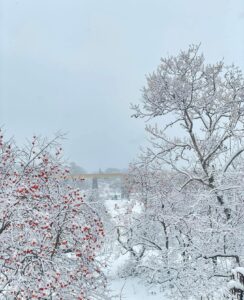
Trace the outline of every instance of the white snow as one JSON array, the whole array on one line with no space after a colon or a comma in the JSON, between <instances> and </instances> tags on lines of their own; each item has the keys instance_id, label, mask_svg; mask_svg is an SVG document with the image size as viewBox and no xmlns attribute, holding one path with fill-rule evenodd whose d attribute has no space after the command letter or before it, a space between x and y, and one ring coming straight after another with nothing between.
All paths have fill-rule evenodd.
<instances>
[{"instance_id":1,"label":"white snow","mask_svg":"<svg viewBox=\"0 0 244 300\"><path fill-rule=\"evenodd\" d=\"M164 297L162 292L159 289L159 288L147 286L138 279L136 278L129 278L123 279L118 276L118 272L124 264L128 263L129 257L129 253L122 255L119 250L115 242L114 246L113 253L110 257L108 263L109 269L105 271L109 281L109 288L111 291L111 295L117 296L119 300L169 300L169 298ZM111 216L116 223L116 218L121 215L125 214L128 208L132 204L128 199L122 199L117 201L113 200L106 200L105 204ZM140 205L135 203L132 209L135 213L140 212L141 208Z\"/></svg>"},{"instance_id":2,"label":"white snow","mask_svg":"<svg viewBox=\"0 0 244 300\"><path fill-rule=\"evenodd\" d=\"M244 277L244 267L236 267L236 268L232 270L232 273L235 277L237 273L239 273L243 275Z\"/></svg>"},{"instance_id":3,"label":"white snow","mask_svg":"<svg viewBox=\"0 0 244 300\"><path fill-rule=\"evenodd\" d=\"M111 289L113 294L119 293L120 299L123 300L170 300L168 299L163 297L162 293L154 289L148 289L150 288L144 286L138 279L131 278L129 279L114 279L111 283Z\"/></svg>"}]
</instances>

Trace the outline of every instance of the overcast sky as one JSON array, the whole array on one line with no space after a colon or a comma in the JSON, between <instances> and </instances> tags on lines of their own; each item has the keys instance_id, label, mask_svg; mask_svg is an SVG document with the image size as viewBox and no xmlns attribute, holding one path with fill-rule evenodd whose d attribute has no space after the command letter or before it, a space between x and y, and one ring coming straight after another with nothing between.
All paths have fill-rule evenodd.
<instances>
[{"instance_id":1,"label":"overcast sky","mask_svg":"<svg viewBox=\"0 0 244 300\"><path fill-rule=\"evenodd\" d=\"M111 167L126 168L128 163L137 155L140 145L144 143L145 138L143 121L131 119L130 103L139 102L141 95L140 90L145 83L145 75L154 70L159 63L160 57L178 53L180 49L186 49L190 43L202 43L202 49L208 61L213 62L224 57L227 63L235 63L244 70L244 0L85 0L0 0L0 123L8 134L15 137L20 144L34 133L49 137L59 130L68 133L64 146L68 158L90 171Z\"/></svg>"}]
</instances>

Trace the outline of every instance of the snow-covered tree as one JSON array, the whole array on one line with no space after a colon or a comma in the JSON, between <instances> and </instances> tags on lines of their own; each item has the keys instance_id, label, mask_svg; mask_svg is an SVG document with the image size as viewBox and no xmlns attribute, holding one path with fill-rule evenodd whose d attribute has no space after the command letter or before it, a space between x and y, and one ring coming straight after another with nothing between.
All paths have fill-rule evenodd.
<instances>
[{"instance_id":1,"label":"snow-covered tree","mask_svg":"<svg viewBox=\"0 0 244 300\"><path fill-rule=\"evenodd\" d=\"M23 148L18 148L13 141L4 141L2 134L0 140L0 299L75 299L79 300L98 299L107 299L105 293L106 280L101 270L100 263L97 259L97 254L102 244L102 239L104 235L103 225L98 215L75 186L75 184L69 185L66 180L69 173L62 162L62 150L59 145L59 136L51 141L44 140L34 136L27 146Z\"/></svg>"},{"instance_id":2,"label":"snow-covered tree","mask_svg":"<svg viewBox=\"0 0 244 300\"><path fill-rule=\"evenodd\" d=\"M147 77L147 84L143 91L142 105L134 105L135 117L146 118L151 121L157 120L156 126L148 125L146 129L151 137L151 146L141 155L140 164L141 171L132 173L132 182L136 174L138 180L137 187L141 186L137 193L138 200L144 199L146 181L147 203L140 215L131 218L130 230L124 230L129 236L130 248L138 250L144 248L143 256L137 264L137 270L148 282L159 284L172 290L172 295L179 299L208 297L208 299L221 299L221 289L229 279L232 268L243 264L244 252L244 242L243 189L243 170L244 132L243 128L244 116L244 83L241 71L236 66L225 66L222 61L215 64L205 64L203 55L199 53L199 46L192 46L186 51L181 51L178 56L162 59L158 69ZM146 178L139 175L146 171Z\"/></svg>"},{"instance_id":3,"label":"snow-covered tree","mask_svg":"<svg viewBox=\"0 0 244 300\"><path fill-rule=\"evenodd\" d=\"M244 151L243 142L244 133L243 129L244 113L244 83L242 73L237 67L233 66L226 67L223 62L212 65L204 63L204 56L198 54L199 47L191 46L188 51L182 52L176 57L162 59L157 71L147 77L147 85L143 91L142 109L139 105L132 106L136 111L135 117L146 117L150 119L161 117L165 125L161 127L148 125L147 130L151 136L153 148L148 149L148 160L157 159L185 177L185 183L182 188L193 182L197 181L210 190L215 190L217 203L225 208L225 201L218 191L218 185L216 181L216 174L223 175L235 164L236 160ZM168 133L168 128L175 129L174 133L178 132L176 136Z\"/></svg>"}]
</instances>

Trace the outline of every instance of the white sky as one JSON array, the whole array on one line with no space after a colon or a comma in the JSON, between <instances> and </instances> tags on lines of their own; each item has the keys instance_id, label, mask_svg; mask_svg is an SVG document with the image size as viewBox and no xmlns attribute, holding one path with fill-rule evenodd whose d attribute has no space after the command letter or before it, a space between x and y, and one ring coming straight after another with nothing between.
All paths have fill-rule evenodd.
<instances>
[{"instance_id":1,"label":"white sky","mask_svg":"<svg viewBox=\"0 0 244 300\"><path fill-rule=\"evenodd\" d=\"M126 168L128 163L137 155L139 147L145 141L143 120L131 119L130 103L140 101L140 90L145 82L145 75L155 69L161 57L170 54L177 54L180 49L186 49L190 43L202 43L202 49L208 61L213 62L224 57L227 63L235 63L244 70L244 0L100 0L0 0L0 125L3 125L8 135L15 136L16 140L21 142L34 133L49 136L58 131L68 132L68 138L64 145L67 157L76 162L86 169L92 171L109 167Z\"/></svg>"}]
</instances>

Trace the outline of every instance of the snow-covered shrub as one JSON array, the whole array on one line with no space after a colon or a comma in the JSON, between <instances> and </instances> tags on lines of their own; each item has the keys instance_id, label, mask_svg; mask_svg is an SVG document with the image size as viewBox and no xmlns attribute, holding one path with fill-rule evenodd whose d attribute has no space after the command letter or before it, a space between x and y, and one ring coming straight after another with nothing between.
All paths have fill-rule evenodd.
<instances>
[{"instance_id":1,"label":"snow-covered shrub","mask_svg":"<svg viewBox=\"0 0 244 300\"><path fill-rule=\"evenodd\" d=\"M235 299L239 300L243 300L244 298L244 268L242 267L237 267L233 269L232 272L231 280L229 281L227 286L230 293L231 298L235 297Z\"/></svg>"},{"instance_id":2,"label":"snow-covered shrub","mask_svg":"<svg viewBox=\"0 0 244 300\"><path fill-rule=\"evenodd\" d=\"M96 257L97 253L100 248L104 234L103 226L98 215L75 186L67 184L68 169L63 166L60 146L57 137L51 141L43 140L34 136L27 146L19 149L12 141L4 141L2 134L0 140L0 299L76 299L82 300L107 299L104 293L106 281Z\"/></svg>"}]
</instances>

